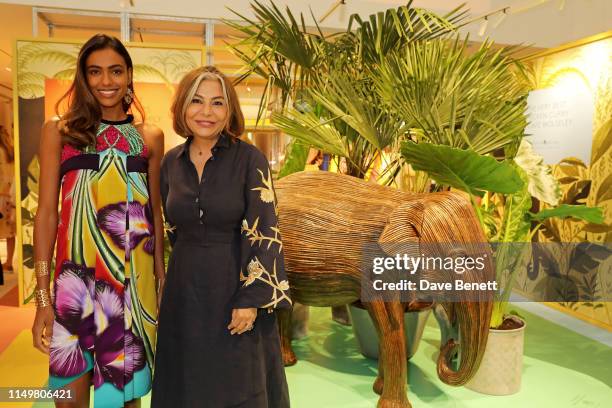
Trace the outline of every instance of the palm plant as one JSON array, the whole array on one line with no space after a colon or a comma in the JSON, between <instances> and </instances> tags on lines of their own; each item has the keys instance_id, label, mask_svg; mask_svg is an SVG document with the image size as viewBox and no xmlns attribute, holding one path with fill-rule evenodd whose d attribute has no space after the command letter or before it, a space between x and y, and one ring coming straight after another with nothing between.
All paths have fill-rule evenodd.
<instances>
[{"instance_id":1,"label":"palm plant","mask_svg":"<svg viewBox=\"0 0 612 408\"><path fill-rule=\"evenodd\" d=\"M314 108L304 103L300 104L300 109L290 108L284 113L273 113L272 120L279 128L304 143L335 155L346 158L347 164L346 173L356 177L363 178L383 149L389 147L405 129L405 124L400 114L385 111L382 101L371 90L371 78L361 73L335 69L329 72L326 83L315 82L307 92L316 104Z\"/></svg>"},{"instance_id":2,"label":"palm plant","mask_svg":"<svg viewBox=\"0 0 612 408\"><path fill-rule=\"evenodd\" d=\"M514 147L507 153L513 157L520 142L526 122L525 115L527 89L516 79L518 63L511 58L511 49L493 50L491 42L486 41L471 55L467 54L468 37L461 41L458 36L454 41L439 39L409 44L400 51L390 54L379 64L373 67L373 78L378 92L389 108L397 112L401 112L413 128L412 132L416 140L463 149L468 148L480 154L494 153L504 148Z\"/></svg>"},{"instance_id":3,"label":"palm plant","mask_svg":"<svg viewBox=\"0 0 612 408\"><path fill-rule=\"evenodd\" d=\"M357 15L350 16L347 31L327 35L323 33L313 16L315 30L309 30L302 14L298 20L288 8L283 12L272 2L268 7L258 0L251 3L256 19L249 19L234 11L241 21L237 22L227 21L226 23L244 35L244 39L236 44L230 45L230 49L245 63L245 70L241 78L243 79L254 73L259 75L267 80L266 90L277 86L281 91L282 108L286 105L314 81L323 79L331 66L350 66L369 63L380 60L381 56L409 42L435 38L446 34L454 29L454 25L462 20L467 12L461 6L442 17L425 10L412 7L412 0L405 6L372 15L369 19L364 21Z\"/></svg>"},{"instance_id":4,"label":"palm plant","mask_svg":"<svg viewBox=\"0 0 612 408\"><path fill-rule=\"evenodd\" d=\"M372 15L366 21L355 15L351 17L346 31L326 36L316 24L313 32L309 31L302 16L297 20L288 8L284 13L273 4L266 6L256 0L252 5L256 17L253 21L238 14L243 23L227 23L247 37L230 48L246 65L240 80L256 73L266 79L266 86L260 105L258 120L262 118L274 94L278 94L276 102L277 110L271 118L281 129L306 145L346 158L348 174L363 178L382 150L393 144L406 131L405 123L400 114L390 112L374 90L374 83L368 67L380 62L385 55L412 43L444 36L453 31L456 23L462 20L467 12L460 7L441 17L428 11L412 7L410 2L405 6Z\"/></svg>"}]
</instances>

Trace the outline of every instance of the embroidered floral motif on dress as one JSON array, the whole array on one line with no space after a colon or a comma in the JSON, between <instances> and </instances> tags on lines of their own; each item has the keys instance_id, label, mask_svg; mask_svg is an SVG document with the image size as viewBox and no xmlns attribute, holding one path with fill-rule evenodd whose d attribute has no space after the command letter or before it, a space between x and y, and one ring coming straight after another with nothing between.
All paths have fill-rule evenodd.
<instances>
[{"instance_id":1,"label":"embroidered floral motif on dress","mask_svg":"<svg viewBox=\"0 0 612 408\"><path fill-rule=\"evenodd\" d=\"M247 267L248 275L245 277L241 270L240 275L240 281L243 282L244 287L249 286L257 280L261 281L270 286L273 290L270 302L259 307L263 308L273 308L282 301L287 300L291 305L292 302L285 292L289 289L289 284L287 280L283 280L279 282L276 271L276 260L274 260L273 269L270 273L262 264L256 256L255 258L250 261Z\"/></svg>"},{"instance_id":2,"label":"embroidered floral motif on dress","mask_svg":"<svg viewBox=\"0 0 612 408\"><path fill-rule=\"evenodd\" d=\"M272 186L272 179L269 169L267 178L262 171L258 169L258 171L261 177L263 186L262 187L258 187L251 189L254 191L260 191L260 198L262 202L269 203L275 203L275 195Z\"/></svg>"}]
</instances>

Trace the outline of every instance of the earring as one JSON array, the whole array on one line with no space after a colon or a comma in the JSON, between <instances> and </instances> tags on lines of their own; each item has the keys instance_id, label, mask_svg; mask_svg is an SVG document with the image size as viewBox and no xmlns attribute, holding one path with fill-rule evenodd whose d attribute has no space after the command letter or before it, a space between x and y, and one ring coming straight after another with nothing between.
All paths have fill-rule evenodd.
<instances>
[{"instance_id":1,"label":"earring","mask_svg":"<svg viewBox=\"0 0 612 408\"><path fill-rule=\"evenodd\" d=\"M124 100L125 104L130 105L132 102L134 97L134 93L131 88L128 88L128 89L125 95L124 96Z\"/></svg>"}]
</instances>

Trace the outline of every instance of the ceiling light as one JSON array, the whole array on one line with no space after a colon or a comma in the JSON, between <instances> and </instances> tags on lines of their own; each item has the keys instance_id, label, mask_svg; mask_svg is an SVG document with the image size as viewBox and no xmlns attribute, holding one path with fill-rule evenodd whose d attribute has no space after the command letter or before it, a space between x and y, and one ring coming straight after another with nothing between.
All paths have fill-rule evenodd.
<instances>
[{"instance_id":1,"label":"ceiling light","mask_svg":"<svg viewBox=\"0 0 612 408\"><path fill-rule=\"evenodd\" d=\"M337 0L319 20L319 23L323 23L337 8L341 6L346 5L346 0Z\"/></svg>"},{"instance_id":2,"label":"ceiling light","mask_svg":"<svg viewBox=\"0 0 612 408\"><path fill-rule=\"evenodd\" d=\"M5 70L9 72L13 71L12 70L11 68L7 66L6 68L5 66Z\"/></svg>"},{"instance_id":3,"label":"ceiling light","mask_svg":"<svg viewBox=\"0 0 612 408\"><path fill-rule=\"evenodd\" d=\"M500 16L494 25L493 29L494 28L497 28L506 18L508 14L508 8L504 8Z\"/></svg>"},{"instance_id":4,"label":"ceiling light","mask_svg":"<svg viewBox=\"0 0 612 408\"><path fill-rule=\"evenodd\" d=\"M482 37L485 33L488 25L488 17L486 16L484 17L479 30L478 35Z\"/></svg>"}]
</instances>

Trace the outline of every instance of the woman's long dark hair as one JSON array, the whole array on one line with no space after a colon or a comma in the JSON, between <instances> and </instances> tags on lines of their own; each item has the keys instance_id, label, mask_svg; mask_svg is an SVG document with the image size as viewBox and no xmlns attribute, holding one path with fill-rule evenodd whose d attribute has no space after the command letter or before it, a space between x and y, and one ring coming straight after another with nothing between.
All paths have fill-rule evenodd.
<instances>
[{"instance_id":1,"label":"woman's long dark hair","mask_svg":"<svg viewBox=\"0 0 612 408\"><path fill-rule=\"evenodd\" d=\"M102 111L97 100L90 90L87 82L86 67L87 58L95 51L105 49L112 49L123 57L129 73L133 73L133 64L130 56L126 48L117 38L103 34L97 34L88 40L82 47L78 55L75 77L69 89L56 104L55 109L57 114L62 120L63 124L60 129L63 142L78 148L82 148L89 145L95 145L96 133L102 117ZM138 100L134 97L132 101L140 115L144 121L144 111ZM62 103L68 104L66 113L60 114L60 107ZM131 104L123 103L123 109L127 114ZM133 79L128 86L133 91Z\"/></svg>"}]
</instances>

